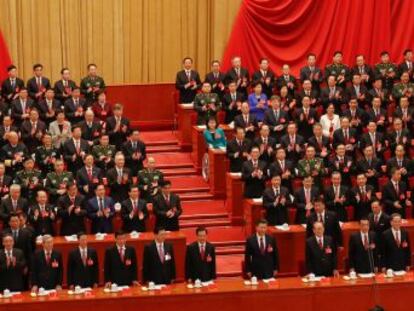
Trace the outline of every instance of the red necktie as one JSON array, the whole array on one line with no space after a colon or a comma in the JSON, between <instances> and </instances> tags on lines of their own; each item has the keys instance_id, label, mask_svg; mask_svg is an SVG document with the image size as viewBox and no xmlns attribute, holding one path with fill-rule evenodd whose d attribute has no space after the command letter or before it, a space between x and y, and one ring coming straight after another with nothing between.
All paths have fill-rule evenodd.
<instances>
[{"instance_id":1,"label":"red necktie","mask_svg":"<svg viewBox=\"0 0 414 311\"><path fill-rule=\"evenodd\" d=\"M163 247L162 245L159 245L158 250L159 255L161 263L163 264L165 260L164 252Z\"/></svg>"},{"instance_id":2,"label":"red necktie","mask_svg":"<svg viewBox=\"0 0 414 311\"><path fill-rule=\"evenodd\" d=\"M369 243L367 234L364 234L364 248L367 249L368 249Z\"/></svg>"},{"instance_id":3,"label":"red necktie","mask_svg":"<svg viewBox=\"0 0 414 311\"><path fill-rule=\"evenodd\" d=\"M398 249L399 248L401 243L398 232L396 232L395 237L395 241L397 245Z\"/></svg>"},{"instance_id":4,"label":"red necktie","mask_svg":"<svg viewBox=\"0 0 414 311\"><path fill-rule=\"evenodd\" d=\"M90 180L92 180L92 169L88 169L87 172L89 181Z\"/></svg>"},{"instance_id":5,"label":"red necktie","mask_svg":"<svg viewBox=\"0 0 414 311\"><path fill-rule=\"evenodd\" d=\"M49 265L50 264L51 256L49 252L47 252L46 255L46 264Z\"/></svg>"},{"instance_id":6,"label":"red necktie","mask_svg":"<svg viewBox=\"0 0 414 311\"><path fill-rule=\"evenodd\" d=\"M122 263L124 263L124 258L125 260L124 256L124 252L123 248L120 248L119 252L120 258Z\"/></svg>"},{"instance_id":7,"label":"red necktie","mask_svg":"<svg viewBox=\"0 0 414 311\"><path fill-rule=\"evenodd\" d=\"M205 259L205 247L206 246L202 245L200 247L200 253L202 261L206 260Z\"/></svg>"},{"instance_id":8,"label":"red necktie","mask_svg":"<svg viewBox=\"0 0 414 311\"><path fill-rule=\"evenodd\" d=\"M320 249L323 249L323 245L322 238L319 238L318 244L319 244Z\"/></svg>"},{"instance_id":9,"label":"red necktie","mask_svg":"<svg viewBox=\"0 0 414 311\"><path fill-rule=\"evenodd\" d=\"M265 246L263 237L261 237L260 240L260 251L263 256L265 252Z\"/></svg>"}]
</instances>

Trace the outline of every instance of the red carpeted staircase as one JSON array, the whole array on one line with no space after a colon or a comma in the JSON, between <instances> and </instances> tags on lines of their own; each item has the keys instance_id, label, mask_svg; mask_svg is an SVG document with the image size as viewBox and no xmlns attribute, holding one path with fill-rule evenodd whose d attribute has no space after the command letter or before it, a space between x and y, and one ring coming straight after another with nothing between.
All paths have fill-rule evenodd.
<instances>
[{"instance_id":1,"label":"red carpeted staircase","mask_svg":"<svg viewBox=\"0 0 414 311\"><path fill-rule=\"evenodd\" d=\"M240 226L232 226L227 212L225 208L225 201L216 199L209 191L209 185L194 168L189 152L182 152L172 131L159 131L155 132L141 132L141 139L147 144L147 156L151 156L155 158L157 165L172 183L173 191L179 194L182 201L183 213L180 219L181 231L186 234L188 243L195 241L195 227L202 225L208 228L209 240L216 246L218 277L232 277L241 275L241 262L243 258L245 237L244 228Z\"/></svg>"}]
</instances>

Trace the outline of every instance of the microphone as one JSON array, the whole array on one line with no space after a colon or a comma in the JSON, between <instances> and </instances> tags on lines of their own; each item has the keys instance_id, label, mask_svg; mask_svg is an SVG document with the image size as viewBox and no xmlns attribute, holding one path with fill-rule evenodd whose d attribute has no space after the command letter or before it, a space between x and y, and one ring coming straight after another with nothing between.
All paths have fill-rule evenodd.
<instances>
[{"instance_id":1,"label":"microphone","mask_svg":"<svg viewBox=\"0 0 414 311\"><path fill-rule=\"evenodd\" d=\"M379 297L378 284L375 277L375 266L373 250L371 248L369 244L367 249L369 262L371 273L374 275L373 280L372 290L373 290L374 302L375 306L369 311L378 311L385 310L379 304L378 306Z\"/></svg>"}]
</instances>

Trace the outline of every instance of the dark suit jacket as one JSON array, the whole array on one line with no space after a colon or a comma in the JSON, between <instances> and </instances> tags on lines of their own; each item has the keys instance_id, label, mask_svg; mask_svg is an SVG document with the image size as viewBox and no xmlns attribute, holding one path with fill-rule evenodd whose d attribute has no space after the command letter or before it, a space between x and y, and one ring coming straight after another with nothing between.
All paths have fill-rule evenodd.
<instances>
[{"instance_id":1,"label":"dark suit jacket","mask_svg":"<svg viewBox=\"0 0 414 311\"><path fill-rule=\"evenodd\" d=\"M122 261L117 247L115 244L115 246L108 248L105 253L104 270L104 275L105 283L109 282L114 283L122 286L127 285L131 285L133 282L138 280L138 273L136 252L134 248L130 246L125 246L124 261Z\"/></svg>"},{"instance_id":2,"label":"dark suit jacket","mask_svg":"<svg viewBox=\"0 0 414 311\"><path fill-rule=\"evenodd\" d=\"M180 94L180 103L189 103L193 102L198 88L199 88L201 84L201 80L198 72L192 69L190 75L190 79L189 80L187 76L185 70L182 70L177 73L176 78L176 83L175 85L177 90L179 90ZM186 89L185 86L189 81L195 81L197 87L196 89L192 89L191 85L190 87Z\"/></svg>"},{"instance_id":3,"label":"dark suit jacket","mask_svg":"<svg viewBox=\"0 0 414 311\"><path fill-rule=\"evenodd\" d=\"M265 188L265 183L267 171L267 162L260 160L258 160L258 170L262 171L262 177L260 178L251 176L254 171L253 162L250 160L243 162L242 169L242 179L245 183L244 192L244 196L247 198L257 198L261 197Z\"/></svg>"},{"instance_id":4,"label":"dark suit jacket","mask_svg":"<svg viewBox=\"0 0 414 311\"><path fill-rule=\"evenodd\" d=\"M124 117L122 117L120 122L121 124L121 128L119 131L115 131L116 123L116 118L113 116L107 118L106 123L106 131L109 135L110 140L110 144L116 146L117 150L120 150L122 146L126 141L131 129L130 128L130 123L128 118ZM126 132L122 131L122 126L125 126L127 128Z\"/></svg>"},{"instance_id":5,"label":"dark suit jacket","mask_svg":"<svg viewBox=\"0 0 414 311\"><path fill-rule=\"evenodd\" d=\"M337 266L337 254L336 247L331 237L325 235L322 250L320 247L315 236L307 237L306 243L305 260L308 273L312 273L318 276L332 276L334 271Z\"/></svg>"},{"instance_id":6,"label":"dark suit jacket","mask_svg":"<svg viewBox=\"0 0 414 311\"><path fill-rule=\"evenodd\" d=\"M266 279L274 277L274 271L279 271L279 254L276 242L274 238L269 235L265 235L264 240L265 244L264 253L262 253L259 244L258 239L256 233L247 238L245 248L245 266L246 272L251 274L259 279Z\"/></svg>"},{"instance_id":7,"label":"dark suit jacket","mask_svg":"<svg viewBox=\"0 0 414 311\"><path fill-rule=\"evenodd\" d=\"M85 218L87 214L85 204L85 197L79 193L75 198L73 203L68 195L60 196L57 203L58 209L58 215L62 220L60 232L60 235L73 235L85 230ZM81 211L79 214L75 214L74 209L69 215L69 207L73 205L76 207L80 207Z\"/></svg>"},{"instance_id":8,"label":"dark suit jacket","mask_svg":"<svg viewBox=\"0 0 414 311\"><path fill-rule=\"evenodd\" d=\"M15 265L11 264L7 265L7 257L4 249L0 250L0 290L8 289L11 291L24 291L24 278L23 271L27 264L23 251L17 248L13 248L12 255L15 259Z\"/></svg>"},{"instance_id":9,"label":"dark suit jacket","mask_svg":"<svg viewBox=\"0 0 414 311\"><path fill-rule=\"evenodd\" d=\"M325 108L331 103L333 103L335 107L336 112L338 113L342 110L341 109L342 104L346 102L344 93L342 88L336 85L335 90L335 94L337 93L339 94L338 98L335 96L331 98L330 97L331 92L329 87L323 88L321 91L320 96L322 103Z\"/></svg>"},{"instance_id":10,"label":"dark suit jacket","mask_svg":"<svg viewBox=\"0 0 414 311\"><path fill-rule=\"evenodd\" d=\"M200 249L198 242L197 241L188 245L186 251L185 266L186 276L186 280L190 280L194 281L198 279L203 282L204 282L216 279L216 263L215 248L213 244L206 242L205 246L204 257L201 256Z\"/></svg>"},{"instance_id":11,"label":"dark suit jacket","mask_svg":"<svg viewBox=\"0 0 414 311\"><path fill-rule=\"evenodd\" d=\"M146 158L146 148L145 143L139 140L137 142L136 148L135 150L132 146L131 140L124 143L122 147L122 151L125 157L126 162L126 166L133 168L133 176L136 176L138 171L142 170L143 168L143 162ZM135 160L132 158L135 152L136 154L137 152L141 153L141 156L139 160Z\"/></svg>"},{"instance_id":12,"label":"dark suit jacket","mask_svg":"<svg viewBox=\"0 0 414 311\"><path fill-rule=\"evenodd\" d=\"M251 114L249 114L248 120L248 124L246 124L245 120L242 114L238 114L240 115L235 116L234 121L234 126L235 128L240 127L246 129L246 127L252 126L253 125L256 131L257 128L258 130L258 121L255 115ZM251 141L253 141L255 137L255 132L253 131L247 131L245 137Z\"/></svg>"},{"instance_id":13,"label":"dark suit jacket","mask_svg":"<svg viewBox=\"0 0 414 311\"><path fill-rule=\"evenodd\" d=\"M163 227L167 230L172 231L179 231L179 216L181 215L182 211L180 199L177 194L171 193L170 194L169 202L167 202L161 191L153 199L153 211L156 217L156 227ZM175 213L174 217L170 218L167 217L166 214L171 209L175 209Z\"/></svg>"},{"instance_id":14,"label":"dark suit jacket","mask_svg":"<svg viewBox=\"0 0 414 311\"><path fill-rule=\"evenodd\" d=\"M20 211L27 213L28 209L28 202L26 198L20 197L17 201L17 206L16 210L14 210L11 198L7 197L2 200L0 206L0 216L1 220L3 220L4 224L8 226L8 224L9 218L11 213L17 213Z\"/></svg>"},{"instance_id":15,"label":"dark suit jacket","mask_svg":"<svg viewBox=\"0 0 414 311\"><path fill-rule=\"evenodd\" d=\"M41 137L40 139L35 135L41 134L45 134L47 129L46 130L46 126L44 122L40 120L37 121L35 133L33 135L32 132L32 125L31 121L27 120L26 120L22 122L21 127L21 136L23 141L28 149L30 153L34 152L36 148L42 145Z\"/></svg>"},{"instance_id":16,"label":"dark suit jacket","mask_svg":"<svg viewBox=\"0 0 414 311\"><path fill-rule=\"evenodd\" d=\"M69 139L67 140L66 140L62 148L63 155L64 159L68 166L68 170L75 174L76 174L79 169L83 166L83 160L79 153L74 162L72 158L73 154L76 154L76 148L73 139ZM80 141L80 150L88 154L89 148L90 150L89 145L87 141L86 141L82 139Z\"/></svg>"},{"instance_id":17,"label":"dark suit jacket","mask_svg":"<svg viewBox=\"0 0 414 311\"><path fill-rule=\"evenodd\" d=\"M272 95L273 95L273 91L276 77L274 73L271 69L268 69L265 75L264 76L260 70L255 71L252 76L252 80L253 84L258 83L262 84L263 94L264 92L269 100ZM270 82L268 85L266 82L267 78L268 80L269 78Z\"/></svg>"},{"instance_id":18,"label":"dark suit jacket","mask_svg":"<svg viewBox=\"0 0 414 311\"><path fill-rule=\"evenodd\" d=\"M101 169L96 166L92 166L92 177L91 179L89 178L87 170L85 166L84 166L79 170L77 172L76 177L76 181L79 191L89 198L93 196L94 196L94 191L97 185L101 183L102 183L102 181L103 173ZM84 186L88 186L88 192L86 192L83 188Z\"/></svg>"},{"instance_id":19,"label":"dark suit jacket","mask_svg":"<svg viewBox=\"0 0 414 311\"><path fill-rule=\"evenodd\" d=\"M354 269L356 273L369 273L374 272L373 269L374 267L378 267L378 252L380 251L379 247L376 243L376 238L374 232L368 232L368 247L364 246L364 242L362 239L360 231L354 233L350 236L348 256L349 266L350 269Z\"/></svg>"},{"instance_id":20,"label":"dark suit jacket","mask_svg":"<svg viewBox=\"0 0 414 311\"><path fill-rule=\"evenodd\" d=\"M218 94L221 99L224 94L224 90L221 90L219 86L219 85L221 82L224 86L225 75L223 72L219 72L217 78L215 77L213 72L210 72L206 74L205 79L204 81L210 83L212 87L212 92Z\"/></svg>"},{"instance_id":21,"label":"dark suit jacket","mask_svg":"<svg viewBox=\"0 0 414 311\"><path fill-rule=\"evenodd\" d=\"M128 198L128 192L130 187L132 183L132 176L129 168L125 166L122 170L122 175L126 177L125 180L123 177L120 183L118 181L118 173L115 167L110 169L106 173L106 175L111 192L111 194L115 202L122 202Z\"/></svg>"},{"instance_id":22,"label":"dark suit jacket","mask_svg":"<svg viewBox=\"0 0 414 311\"><path fill-rule=\"evenodd\" d=\"M37 100L36 95L40 90L37 84L36 77L33 77L28 80L26 85L29 95L32 99ZM51 88L50 81L49 79L45 77L41 77L41 79L42 91Z\"/></svg>"},{"instance_id":23,"label":"dark suit jacket","mask_svg":"<svg viewBox=\"0 0 414 311\"><path fill-rule=\"evenodd\" d=\"M316 155L317 157L321 157L322 148L326 148L327 151L329 155L329 153L331 149L330 141L329 137L323 136L322 137L321 143L319 144L316 137L313 134L308 140L308 145L314 147L315 149Z\"/></svg>"},{"instance_id":24,"label":"dark suit jacket","mask_svg":"<svg viewBox=\"0 0 414 311\"><path fill-rule=\"evenodd\" d=\"M401 239L399 247L394 238L391 227L383 233L382 238L382 267L396 271L404 270L411 265L411 256L409 236L406 230L402 229L400 230L401 234L400 233Z\"/></svg>"},{"instance_id":25,"label":"dark suit jacket","mask_svg":"<svg viewBox=\"0 0 414 311\"><path fill-rule=\"evenodd\" d=\"M34 106L34 102L32 99L28 98L26 101L25 107L26 111L24 111L23 112L21 102L19 97L12 102L11 107L11 116L14 120L14 124L19 127L23 120L21 116L25 113L27 113L28 109L32 108Z\"/></svg>"},{"instance_id":26,"label":"dark suit jacket","mask_svg":"<svg viewBox=\"0 0 414 311\"><path fill-rule=\"evenodd\" d=\"M227 156L230 162L230 172L241 172L242 167L243 163L247 160L247 158L243 156L243 152L250 153L251 143L248 139L244 139L241 146L238 144L236 139L231 139L227 144L227 148L226 150ZM239 156L235 157L235 155L237 152Z\"/></svg>"},{"instance_id":27,"label":"dark suit jacket","mask_svg":"<svg viewBox=\"0 0 414 311\"><path fill-rule=\"evenodd\" d=\"M348 141L345 141L344 133L342 128L338 128L340 129L335 130L333 134L333 147L335 148L340 144L354 144L357 142L356 135L357 133L355 129L353 128L349 128L349 134Z\"/></svg>"},{"instance_id":28,"label":"dark suit jacket","mask_svg":"<svg viewBox=\"0 0 414 311\"><path fill-rule=\"evenodd\" d=\"M141 232L145 232L145 222L148 216L147 202L141 199L137 200L138 203L136 207L133 218L130 217L133 207L131 199L127 199L122 202L121 212L123 223L123 230L126 232L136 231ZM142 212L144 217L141 221L139 218L139 213Z\"/></svg>"},{"instance_id":29,"label":"dark suit jacket","mask_svg":"<svg viewBox=\"0 0 414 311\"><path fill-rule=\"evenodd\" d=\"M225 123L230 123L235 120L234 119L235 117L241 113L241 111L237 109L237 107L236 103L238 102L242 102L243 100L243 94L239 92L236 91L235 101L233 100L232 95L228 92L223 95L222 102L222 106L225 111L226 115L225 116ZM233 103L234 103L233 107L229 106Z\"/></svg>"},{"instance_id":30,"label":"dark suit jacket","mask_svg":"<svg viewBox=\"0 0 414 311\"><path fill-rule=\"evenodd\" d=\"M372 230L376 235L376 244L377 244L380 251L378 251L378 255L381 255L382 245L382 233L390 228L390 217L382 211L381 214L379 218L377 223L375 223L375 218L373 213L369 213L368 217L370 224L370 230Z\"/></svg>"},{"instance_id":31,"label":"dark suit jacket","mask_svg":"<svg viewBox=\"0 0 414 311\"><path fill-rule=\"evenodd\" d=\"M345 186L341 185L339 189L339 198L344 197L345 201L343 203L335 202L335 195L334 188L333 186L329 186L329 187L325 192L325 201L327 209L336 213L337 216L339 221L347 221L348 219L346 208L350 203L348 194L349 190L347 186Z\"/></svg>"},{"instance_id":32,"label":"dark suit jacket","mask_svg":"<svg viewBox=\"0 0 414 311\"><path fill-rule=\"evenodd\" d=\"M270 108L265 111L264 116L263 123L269 126L270 131L270 135L276 139L276 143L280 141L281 136L285 134L285 130L289 121L290 118L287 112L281 109L280 109L276 120L276 111ZM280 131L274 131L274 128L279 125L283 125L283 129Z\"/></svg>"},{"instance_id":33,"label":"dark suit jacket","mask_svg":"<svg viewBox=\"0 0 414 311\"><path fill-rule=\"evenodd\" d=\"M313 75L312 76L312 72L309 66L305 66L300 69L300 79L302 83L305 80L311 80L313 87L316 87L318 90L321 83L323 79L323 75L322 71L319 67L315 66L313 71Z\"/></svg>"},{"instance_id":34,"label":"dark suit jacket","mask_svg":"<svg viewBox=\"0 0 414 311\"><path fill-rule=\"evenodd\" d=\"M293 150L290 150L290 137L287 133L286 135L282 136L280 141L282 148L286 149L286 154L288 159L292 161L295 165L297 162L301 157L302 153L304 149L305 141L303 137L303 136L296 134L295 137L295 145ZM300 149L300 153L296 151L296 145L299 145Z\"/></svg>"},{"instance_id":35,"label":"dark suit jacket","mask_svg":"<svg viewBox=\"0 0 414 311\"><path fill-rule=\"evenodd\" d=\"M397 193L393 184L391 180L382 188L382 199L386 213L390 215L394 213L399 213L405 219L405 200L407 199L406 195L407 187L404 182L399 182L399 193ZM401 209L396 208L393 203L398 201L402 207Z\"/></svg>"},{"instance_id":36,"label":"dark suit jacket","mask_svg":"<svg viewBox=\"0 0 414 311\"><path fill-rule=\"evenodd\" d=\"M51 121L55 120L55 117L50 118L46 117L46 113L50 112L49 111L49 108L46 100L44 99L40 99L35 105L35 106L38 110L40 115L40 118L44 121L53 122ZM63 110L62 107L62 103L55 99L53 99L52 102L52 108L55 112Z\"/></svg>"},{"instance_id":37,"label":"dark suit jacket","mask_svg":"<svg viewBox=\"0 0 414 311\"><path fill-rule=\"evenodd\" d=\"M296 208L297 208L296 214L296 218L295 223L298 224L302 224L306 223L306 215L307 213L305 208L306 206L306 201L305 192L303 187L302 187L296 191L294 195L295 197ZM311 202L312 202L319 197L319 191L317 187L313 186L312 185L311 192Z\"/></svg>"},{"instance_id":38,"label":"dark suit jacket","mask_svg":"<svg viewBox=\"0 0 414 311\"><path fill-rule=\"evenodd\" d=\"M35 252L32 263L31 274L31 282L32 286L42 287L47 290L50 289L55 289L58 285L62 286L63 272L63 262L61 254L57 251L53 250L51 254L51 258L48 264L46 261L45 252L43 249L40 249Z\"/></svg>"},{"instance_id":39,"label":"dark suit jacket","mask_svg":"<svg viewBox=\"0 0 414 311\"><path fill-rule=\"evenodd\" d=\"M54 90L56 99L63 103L64 102L69 98L70 98L70 95L67 94L62 80L59 80L55 82L54 86ZM75 87L76 89L76 84L74 81L70 80L68 82L69 87L68 87L72 92ZM68 96L63 96L66 95Z\"/></svg>"},{"instance_id":40,"label":"dark suit jacket","mask_svg":"<svg viewBox=\"0 0 414 311\"><path fill-rule=\"evenodd\" d=\"M72 250L69 254L67 266L67 282L69 286L81 286L82 288L89 287L93 287L94 285L99 283L99 269L98 258L96 250L88 247L87 250L87 255L86 266L83 262L81 256L80 249L77 247L76 249Z\"/></svg>"},{"instance_id":41,"label":"dark suit jacket","mask_svg":"<svg viewBox=\"0 0 414 311\"><path fill-rule=\"evenodd\" d=\"M8 97L9 95L18 93L18 91L24 87L24 81L19 78L16 78L14 87L12 87L11 82L9 78L7 78L7 79L3 81L1 88L1 93L6 102L10 103L11 101Z\"/></svg>"},{"instance_id":42,"label":"dark suit jacket","mask_svg":"<svg viewBox=\"0 0 414 311\"><path fill-rule=\"evenodd\" d=\"M172 244L164 242L163 244L164 248L164 253L165 257L163 261L161 261L157 248L155 241L145 246L144 250L143 267L143 278L144 282L153 282L156 284L169 284L176 279L176 269L175 264L174 253Z\"/></svg>"},{"instance_id":43,"label":"dark suit jacket","mask_svg":"<svg viewBox=\"0 0 414 311\"><path fill-rule=\"evenodd\" d=\"M289 222L288 215L288 206L291 202L288 188L280 187L280 191L278 196L278 200L276 203L276 195L274 190L272 187L268 187L264 190L263 197L263 206L266 210L266 218L270 225L281 225ZM279 200L283 198L287 199L283 205Z\"/></svg>"},{"instance_id":44,"label":"dark suit jacket","mask_svg":"<svg viewBox=\"0 0 414 311\"><path fill-rule=\"evenodd\" d=\"M82 133L82 138L88 141L92 141L96 143L98 143L100 137L102 132L102 128L101 124L97 121L93 121L90 127L88 126L87 122L84 120L80 122L79 121L78 125L81 129Z\"/></svg>"},{"instance_id":45,"label":"dark suit jacket","mask_svg":"<svg viewBox=\"0 0 414 311\"><path fill-rule=\"evenodd\" d=\"M35 231L35 236L48 234L53 235L55 234L54 229L53 223L56 221L56 217L53 206L52 207L49 203L45 205L45 209L48 214L48 216L43 217L40 212L40 208L38 204L36 204L32 206L31 205L28 217L29 221L33 227ZM39 215L36 220L34 214L35 210L39 210ZM53 220L50 218L53 213L55 215L55 219Z\"/></svg>"},{"instance_id":46,"label":"dark suit jacket","mask_svg":"<svg viewBox=\"0 0 414 311\"><path fill-rule=\"evenodd\" d=\"M225 84L229 85L228 84L233 81L237 82L240 78L241 81L239 86L236 90L243 94L243 100L247 100L247 89L249 85L250 81L249 73L247 69L245 68L240 68L240 76L238 76L235 69L233 68L232 68L227 71L225 79ZM244 79L247 83L246 87L242 87L241 85L243 81Z\"/></svg>"},{"instance_id":47,"label":"dark suit jacket","mask_svg":"<svg viewBox=\"0 0 414 311\"><path fill-rule=\"evenodd\" d=\"M22 251L25 257L26 263L29 266L32 260L33 250L33 232L26 228L22 228L18 230L17 241L15 238L14 243L14 247ZM3 234L12 234L12 230L9 228L7 228L3 230Z\"/></svg>"},{"instance_id":48,"label":"dark suit jacket","mask_svg":"<svg viewBox=\"0 0 414 311\"><path fill-rule=\"evenodd\" d=\"M375 198L375 189L371 186L367 184L366 187L366 193L371 192L371 197L369 200L368 196L364 197L361 192L359 187L355 187L351 190L349 195L350 197L350 201L351 203L354 208L355 219L358 220L364 217L368 216L371 210L371 204L372 202ZM359 202L357 199L357 194L359 197Z\"/></svg>"},{"instance_id":49,"label":"dark suit jacket","mask_svg":"<svg viewBox=\"0 0 414 311\"><path fill-rule=\"evenodd\" d=\"M325 230L325 234L331 237L334 245L339 246L343 246L342 235L342 231L336 213L332 211L325 210L323 222ZM307 234L307 238L312 237L313 233L313 224L318 220L316 212L312 212L307 219L307 224L306 228Z\"/></svg>"},{"instance_id":50,"label":"dark suit jacket","mask_svg":"<svg viewBox=\"0 0 414 311\"><path fill-rule=\"evenodd\" d=\"M99 206L98 201L96 196L95 196L88 200L87 211L87 215L92 221L92 233L96 233L98 232L105 233L109 233L113 231L112 223L112 219L115 213L114 208L114 203L111 197L104 197L104 204L105 208L109 208L110 210L109 217L101 216L103 217L98 217L97 213L99 212Z\"/></svg>"},{"instance_id":51,"label":"dark suit jacket","mask_svg":"<svg viewBox=\"0 0 414 311\"><path fill-rule=\"evenodd\" d=\"M78 107L82 107L83 111L85 111L87 107L85 99L79 97L78 106L75 106L75 102L73 98L70 97L64 101L64 110L66 118L74 125L82 121L85 118L82 116L75 116L75 112L77 111Z\"/></svg>"}]
</instances>

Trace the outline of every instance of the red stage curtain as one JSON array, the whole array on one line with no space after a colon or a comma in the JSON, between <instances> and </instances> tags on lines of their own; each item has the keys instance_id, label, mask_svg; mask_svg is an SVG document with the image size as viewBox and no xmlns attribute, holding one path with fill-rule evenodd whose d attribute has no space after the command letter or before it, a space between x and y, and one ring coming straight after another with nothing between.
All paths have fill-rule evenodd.
<instances>
[{"instance_id":1,"label":"red stage curtain","mask_svg":"<svg viewBox=\"0 0 414 311\"><path fill-rule=\"evenodd\" d=\"M275 71L280 72L280 67L285 63L290 64L295 74L299 73L299 68L303 66L308 53L313 52L318 56L318 64L323 67L331 61L334 50L342 50L344 54L344 62L353 66L355 54L363 53L369 63L378 63L381 50L389 50L394 61L401 62L403 50L412 46L414 39L414 25L411 20L414 7L414 1L398 0L331 0L327 1L315 0L245 0L242 4L233 26L232 32L223 56L223 63L225 68L229 68L231 58L236 55L241 55L244 66L252 71L257 69L259 58L268 57Z\"/></svg>"},{"instance_id":2,"label":"red stage curtain","mask_svg":"<svg viewBox=\"0 0 414 311\"><path fill-rule=\"evenodd\" d=\"M11 61L6 43L5 42L2 34L0 30L0 81L1 81L7 77L7 73L6 69L11 63Z\"/></svg>"}]
</instances>

